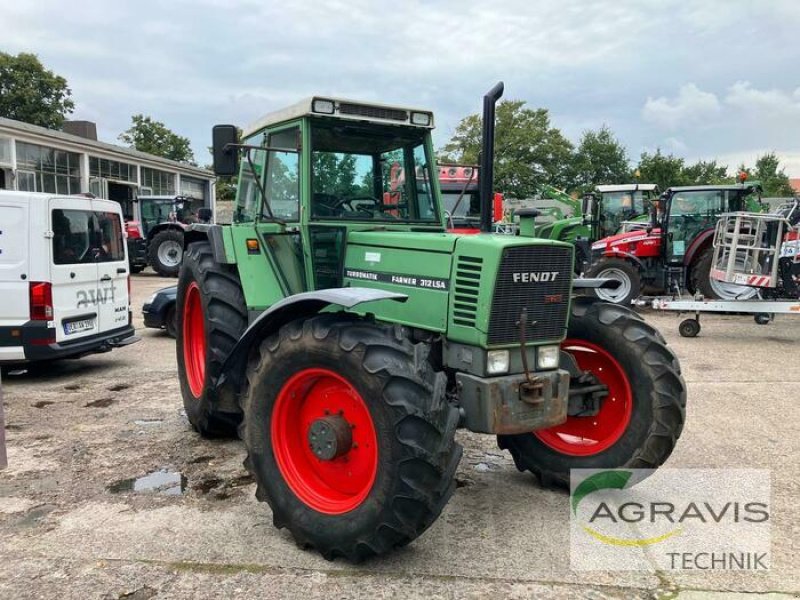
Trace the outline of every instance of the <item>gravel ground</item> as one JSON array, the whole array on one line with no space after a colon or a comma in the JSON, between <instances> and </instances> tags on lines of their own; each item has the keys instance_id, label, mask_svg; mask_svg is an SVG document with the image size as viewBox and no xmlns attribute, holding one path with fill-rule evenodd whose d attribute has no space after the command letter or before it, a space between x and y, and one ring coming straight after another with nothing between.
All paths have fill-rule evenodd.
<instances>
[{"instance_id":1,"label":"gravel ground","mask_svg":"<svg viewBox=\"0 0 800 600\"><path fill-rule=\"evenodd\" d=\"M736 592L759 592L773 598L794 596L800 592L798 442L797 435L800 364L797 360L800 318L781 317L769 326L756 326L750 317L706 317L701 338L680 339L675 316L647 314L646 318L662 331L681 359L689 389L687 426L669 467L746 467L771 469L773 497L772 570L760 573L637 572L591 573L570 570L567 494L540 489L534 477L519 473L491 437L459 432L465 452L458 474L458 489L441 517L426 534L402 551L356 566L341 561L327 562L316 554L297 549L286 532L273 529L269 507L254 499L254 484L241 465L244 449L239 441L207 441L192 433L182 409L176 373L175 343L162 332L143 329L139 309L150 293L173 282L146 272L132 279L136 323L142 342L110 353L63 362L3 378L9 468L0 473L0 598L134 598L420 597L667 598L737 597ZM155 482L157 492L139 489Z\"/></svg>"}]
</instances>

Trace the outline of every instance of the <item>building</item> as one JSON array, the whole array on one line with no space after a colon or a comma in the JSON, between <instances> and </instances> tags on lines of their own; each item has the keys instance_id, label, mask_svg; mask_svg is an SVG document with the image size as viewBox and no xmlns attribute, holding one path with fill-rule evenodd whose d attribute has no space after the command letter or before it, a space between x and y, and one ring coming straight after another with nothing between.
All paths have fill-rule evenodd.
<instances>
[{"instance_id":1,"label":"building","mask_svg":"<svg viewBox=\"0 0 800 600\"><path fill-rule=\"evenodd\" d=\"M203 205L214 209L215 177L210 171L112 144L96 141L96 124L84 121L65 122L65 131L58 131L0 117L0 189L67 194L90 192L96 196L121 202L125 215L132 215L132 201L136 196L157 195L185 195L203 201Z\"/></svg>"}]
</instances>

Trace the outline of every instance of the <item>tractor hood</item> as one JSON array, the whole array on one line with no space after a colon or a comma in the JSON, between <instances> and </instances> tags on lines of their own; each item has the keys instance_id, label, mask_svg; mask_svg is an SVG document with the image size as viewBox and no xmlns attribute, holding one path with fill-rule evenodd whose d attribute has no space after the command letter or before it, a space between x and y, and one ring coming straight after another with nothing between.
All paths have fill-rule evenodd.
<instances>
[{"instance_id":1,"label":"tractor hood","mask_svg":"<svg viewBox=\"0 0 800 600\"><path fill-rule=\"evenodd\" d=\"M620 249L650 238L660 238L660 229L654 229L649 233L645 230L638 230L621 233L604 238L592 244L592 250Z\"/></svg>"}]
</instances>

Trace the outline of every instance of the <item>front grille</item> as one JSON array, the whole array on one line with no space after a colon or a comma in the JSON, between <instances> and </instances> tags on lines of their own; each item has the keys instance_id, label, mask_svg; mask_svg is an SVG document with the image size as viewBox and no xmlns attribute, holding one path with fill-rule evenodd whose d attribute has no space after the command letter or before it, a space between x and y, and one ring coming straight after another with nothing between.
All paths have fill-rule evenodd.
<instances>
[{"instance_id":1,"label":"front grille","mask_svg":"<svg viewBox=\"0 0 800 600\"><path fill-rule=\"evenodd\" d=\"M525 246L505 249L498 273L490 316L488 342L493 345L519 342L519 328L517 324L523 307L527 308L528 317L526 335L526 341L530 342L559 339L566 330L571 287L572 263L572 253L570 248L547 246ZM546 273L557 275L542 275Z\"/></svg>"},{"instance_id":2,"label":"front grille","mask_svg":"<svg viewBox=\"0 0 800 600\"><path fill-rule=\"evenodd\" d=\"M400 121L404 122L408 120L408 113L402 110L349 103L339 103L339 110L340 114L354 115L386 120Z\"/></svg>"},{"instance_id":3,"label":"front grille","mask_svg":"<svg viewBox=\"0 0 800 600\"><path fill-rule=\"evenodd\" d=\"M475 327L478 304L478 298L483 260L477 257L459 256L457 261L455 283L453 320L455 324L470 327Z\"/></svg>"}]
</instances>

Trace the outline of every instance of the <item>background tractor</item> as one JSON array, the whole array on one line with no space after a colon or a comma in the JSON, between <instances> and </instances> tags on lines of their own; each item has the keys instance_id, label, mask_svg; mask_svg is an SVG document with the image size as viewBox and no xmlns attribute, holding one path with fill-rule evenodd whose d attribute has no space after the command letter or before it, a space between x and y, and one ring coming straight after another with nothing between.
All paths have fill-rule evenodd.
<instances>
[{"instance_id":1,"label":"background tractor","mask_svg":"<svg viewBox=\"0 0 800 600\"><path fill-rule=\"evenodd\" d=\"M710 277L713 255L713 235L718 218L722 213L745 210L761 210L760 187L757 183L729 185L672 187L665 191L653 207L649 226L637 228L601 239L592 245L592 266L586 271L587 276L616 279L621 283L618 288L595 289L594 294L606 301L628 305L645 290L655 293L678 292L685 288L692 294L698 292L710 299L748 299L758 294L754 288L719 281Z\"/></svg>"},{"instance_id":2,"label":"background tractor","mask_svg":"<svg viewBox=\"0 0 800 600\"><path fill-rule=\"evenodd\" d=\"M141 230L133 238L142 240L143 249L137 254L146 256L146 262L161 276L174 277L178 275L183 254L183 237L186 227L193 223L211 220L211 210L203 207L203 201L184 196L140 196L133 201L135 221L128 224L129 240L131 236L131 224L136 223ZM132 270L136 272L141 271L145 266L140 259Z\"/></svg>"},{"instance_id":3,"label":"background tractor","mask_svg":"<svg viewBox=\"0 0 800 600\"><path fill-rule=\"evenodd\" d=\"M193 427L206 437L239 433L248 454L244 465L255 477L258 498L270 504L275 526L288 528L301 546L317 548L328 560L341 555L354 562L410 543L434 522L455 489L454 477L462 451L454 436L458 427L496 436L520 469L534 472L544 484L566 486L571 467L659 467L671 453L683 427L686 394L677 359L657 332L629 309L572 295L573 248L569 244L525 236L532 228L523 223L518 236L492 235L492 175L495 104L504 89L499 83L484 99L480 235L447 233L431 138L434 117L430 111L315 97L268 115L244 131L244 144L238 144L235 126L215 126L213 138L214 166L219 175L239 174L235 222L230 225L194 225L185 232L186 249L178 284L177 360L185 411ZM420 175L400 182L390 174L398 168ZM581 286L601 285L605 282L583 280Z\"/></svg>"},{"instance_id":4,"label":"background tractor","mask_svg":"<svg viewBox=\"0 0 800 600\"><path fill-rule=\"evenodd\" d=\"M557 216L554 221L543 223L536 228L536 236L570 242L576 246L576 270L579 274L588 266L591 256L591 245L596 241L618 232L625 222L646 218L649 214L651 202L658 196L658 187L653 184L642 184L598 185L592 193L585 195L581 202L550 186L545 186L543 193L571 209L572 216L564 217L560 208L552 207L542 213Z\"/></svg>"}]
</instances>

